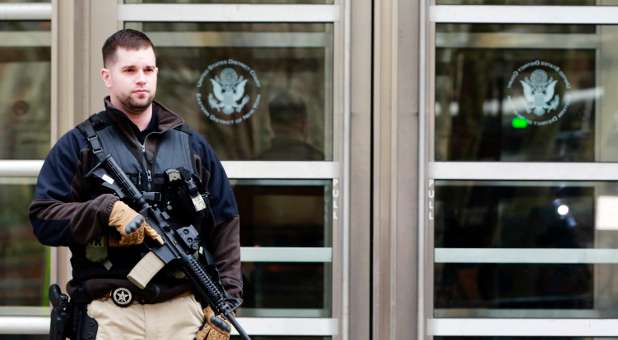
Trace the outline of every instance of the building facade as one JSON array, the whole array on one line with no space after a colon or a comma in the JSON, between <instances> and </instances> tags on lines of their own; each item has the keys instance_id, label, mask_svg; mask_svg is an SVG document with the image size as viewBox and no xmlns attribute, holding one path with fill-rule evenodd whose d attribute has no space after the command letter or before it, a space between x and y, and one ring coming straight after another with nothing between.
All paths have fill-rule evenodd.
<instances>
[{"instance_id":1,"label":"building facade","mask_svg":"<svg viewBox=\"0 0 618 340\"><path fill-rule=\"evenodd\" d=\"M41 164L54 141L91 113L102 110L105 90L98 74L102 66L101 47L106 37L122 27L145 31L156 46L159 79L157 100L177 112L210 142L222 161L234 188L241 215L241 247L245 295L238 319L254 339L508 339L513 337L571 339L618 338L618 250L618 162L618 123L613 84L618 83L618 55L615 51L618 0L443 0L421 1L399 0L72 0L0 1L0 222L0 338L5 339L45 339L49 324L47 286L70 279L69 250L44 248L33 237L26 213ZM221 89L233 90L238 96L226 98Z\"/></svg>"}]
</instances>

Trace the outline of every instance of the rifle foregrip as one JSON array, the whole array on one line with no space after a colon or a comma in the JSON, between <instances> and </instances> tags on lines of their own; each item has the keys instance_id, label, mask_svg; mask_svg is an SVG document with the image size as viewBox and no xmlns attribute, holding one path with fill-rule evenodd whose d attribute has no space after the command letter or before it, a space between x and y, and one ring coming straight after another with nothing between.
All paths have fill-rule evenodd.
<instances>
[{"instance_id":1,"label":"rifle foregrip","mask_svg":"<svg viewBox=\"0 0 618 340\"><path fill-rule=\"evenodd\" d=\"M223 294L219 291L216 285L212 280L207 274L203 268L196 259L191 256L186 256L184 261L189 270L189 275L194 277L197 281L201 283L200 287L203 287L205 291L203 292L206 296L207 300L211 303L214 310L219 313L223 313L226 308L225 298Z\"/></svg>"}]
</instances>

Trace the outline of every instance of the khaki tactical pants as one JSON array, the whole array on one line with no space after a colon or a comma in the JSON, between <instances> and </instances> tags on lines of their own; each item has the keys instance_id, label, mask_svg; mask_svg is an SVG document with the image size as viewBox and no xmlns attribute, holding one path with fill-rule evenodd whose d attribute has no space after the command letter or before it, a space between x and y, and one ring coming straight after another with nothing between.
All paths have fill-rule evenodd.
<instances>
[{"instance_id":1,"label":"khaki tactical pants","mask_svg":"<svg viewBox=\"0 0 618 340\"><path fill-rule=\"evenodd\" d=\"M98 322L96 340L167 340L171 339L188 340L194 339L197 331L201 328L204 318L201 306L192 294L177 297L168 301L155 304L142 304L135 302L127 307L118 307L109 297L92 301L87 307L87 314Z\"/></svg>"}]
</instances>

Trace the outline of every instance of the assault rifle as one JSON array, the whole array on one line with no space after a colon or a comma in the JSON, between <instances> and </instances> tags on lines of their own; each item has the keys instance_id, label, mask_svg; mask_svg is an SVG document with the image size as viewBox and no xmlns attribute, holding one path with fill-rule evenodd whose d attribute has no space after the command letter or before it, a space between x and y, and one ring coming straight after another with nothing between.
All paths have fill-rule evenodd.
<instances>
[{"instance_id":1,"label":"assault rifle","mask_svg":"<svg viewBox=\"0 0 618 340\"><path fill-rule=\"evenodd\" d=\"M162 243L151 240L145 240L146 245L151 251L132 269L127 278L136 285L143 289L154 275L167 264L176 262L192 283L195 294L212 308L216 315L221 315L233 325L243 339L250 340L250 338L236 320L233 311L238 304L235 299L228 296L217 280L215 281L204 267L193 255L197 253L200 248L199 243L199 235L195 227L191 225L175 228L168 222L170 216L164 211L155 206L151 206L115 161L111 155L107 155L98 157L99 163L88 173L101 179L104 186L114 191L119 198L123 200L142 215L151 227L155 229L162 239ZM218 327L229 331L229 326L222 320L215 315L210 321ZM128 234L135 230L126 230Z\"/></svg>"}]
</instances>

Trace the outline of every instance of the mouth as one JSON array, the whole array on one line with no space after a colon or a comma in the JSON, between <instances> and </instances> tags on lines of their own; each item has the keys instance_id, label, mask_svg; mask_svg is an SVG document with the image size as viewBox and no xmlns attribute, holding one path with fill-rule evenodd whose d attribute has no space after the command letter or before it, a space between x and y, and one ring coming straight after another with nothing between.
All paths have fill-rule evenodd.
<instances>
[{"instance_id":1,"label":"mouth","mask_svg":"<svg viewBox=\"0 0 618 340\"><path fill-rule=\"evenodd\" d=\"M146 90L135 90L133 91L132 92L132 93L137 94L146 94L150 92Z\"/></svg>"}]
</instances>

